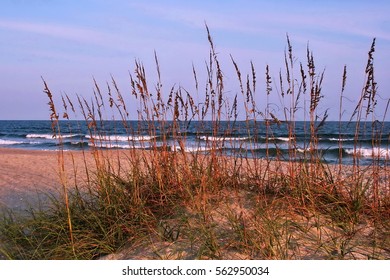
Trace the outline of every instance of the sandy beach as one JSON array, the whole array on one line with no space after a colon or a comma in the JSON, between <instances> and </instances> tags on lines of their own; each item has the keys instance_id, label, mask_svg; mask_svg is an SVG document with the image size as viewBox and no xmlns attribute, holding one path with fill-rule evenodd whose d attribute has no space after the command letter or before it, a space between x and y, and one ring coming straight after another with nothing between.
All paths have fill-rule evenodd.
<instances>
[{"instance_id":1,"label":"sandy beach","mask_svg":"<svg viewBox=\"0 0 390 280\"><path fill-rule=\"evenodd\" d=\"M86 164L92 177L96 166L93 151L66 151L62 154L55 151L40 151L9 149L2 148L0 152L0 208L4 206L17 211L22 211L31 206L36 206L37 198L43 199L41 194L51 193L56 194L61 193L62 187L60 172L61 163L64 163L65 177L70 187L77 185L82 186L87 180L85 168ZM226 203L216 204L213 208L214 221L218 221L221 232L230 230L226 217L222 217L220 213L231 213L228 211L237 211L252 223L256 221L255 200L251 200L252 197L256 198L256 193L249 188L230 192L226 190L218 194ZM181 255L175 257L182 258L196 258L185 239L174 243L163 242L155 240L151 243L132 244L129 248L107 256L104 259L152 259L156 257L152 254L158 246L158 252L170 255L172 251L182 251ZM126 160L130 154L125 150L103 151L99 159L108 159L115 171L118 166L116 163L120 162L121 171L127 170L132 161ZM314 250L318 240L309 236L317 236L314 225L303 238L298 235L293 238L300 238L309 239L313 244L302 247L298 253L297 258L326 258L326 253L318 253ZM275 174L279 172L288 174L289 163L285 162L258 160L256 168L260 168L261 172L269 172ZM356 244L367 244L362 241L369 238L371 228L363 223L356 237ZM245 170L250 170L254 168L256 162L252 160L242 160L239 165ZM250 255L242 255L228 250L224 256L228 258L250 258ZM360 248L353 258L365 258L365 250ZM343 167L343 177L351 173L351 166ZM382 185L380 194L388 195L389 187ZM151 160L150 151L145 151L141 154L145 156L147 161ZM388 171L378 174L387 183ZM328 230L324 225L324 232L337 233L337 229ZM329 166L335 172L339 168L337 165ZM179 160L185 160L186 156L182 155ZM198 160L209 159L203 156ZM299 215L291 216L293 217L301 219ZM230 166L234 161L228 161ZM197 225L194 220L194 228ZM193 156L188 153L188 157ZM276 218L272 214L272 219Z\"/></svg>"},{"instance_id":2,"label":"sandy beach","mask_svg":"<svg viewBox=\"0 0 390 280\"><path fill-rule=\"evenodd\" d=\"M52 193L54 194L62 192L62 185L60 173L62 162L64 165L64 171L69 186L74 187L76 183L79 186L83 186L87 180L87 176L85 168L87 164L89 172L93 173L96 167L92 151L63 151L63 160L59 160L61 155L59 151L49 151L18 149L0 148L0 207L5 206L14 209L22 210L26 207L30 207L28 203L35 203L39 194ZM121 161L121 166L124 167L130 162L123 160L126 156L125 151L114 150L104 152L104 157L108 157L110 164L116 165L116 160L120 155Z\"/></svg>"},{"instance_id":3,"label":"sandy beach","mask_svg":"<svg viewBox=\"0 0 390 280\"><path fill-rule=\"evenodd\" d=\"M23 201L28 196L38 191L42 191L51 190L59 186L57 159L57 153L55 152L29 151L25 150L7 149L0 149L0 205L2 204L12 208L22 207Z\"/></svg>"},{"instance_id":4,"label":"sandy beach","mask_svg":"<svg viewBox=\"0 0 390 280\"><path fill-rule=\"evenodd\" d=\"M62 186L61 182L59 157L60 155L58 151L45 151L18 149L0 148L0 205L16 209L22 208L26 206L26 200L36 198L38 193L56 192L61 191ZM90 172L93 172L96 166L92 151L63 151L63 159L65 174L70 186L77 184L82 185L87 179L85 168L86 163ZM115 150L104 152L104 156L110 160L110 164L117 162L115 159L119 157L123 170L126 170L126 164L130 164L126 157L125 151ZM277 162L271 161L270 165L272 172L286 172L288 162ZM349 176L352 171L352 166L343 166L342 171L343 176ZM246 160L241 163L245 170L248 168L247 164L251 165L252 160ZM329 167L333 172L337 172L338 165L330 165ZM381 191L386 193L389 191L389 187L383 186ZM260 160L262 168L266 167L266 162ZM253 166L249 166L249 170L253 170ZM144 156L148 153L144 151ZM367 169L367 167L362 167L362 169ZM387 171L382 174L388 174Z\"/></svg>"},{"instance_id":5,"label":"sandy beach","mask_svg":"<svg viewBox=\"0 0 390 280\"><path fill-rule=\"evenodd\" d=\"M9 207L13 209L22 209L26 206L26 202L36 199L37 194L41 193L58 191L61 187L59 172L59 166L58 159L59 153L55 151L40 151L16 149L0 148L0 205ZM69 180L74 179L74 166L76 167L78 180L85 178L85 173L81 167L84 165L82 152L74 152L70 153L64 153L65 161L65 169ZM75 161L73 166L72 157ZM86 158L89 158L86 152Z\"/></svg>"}]
</instances>

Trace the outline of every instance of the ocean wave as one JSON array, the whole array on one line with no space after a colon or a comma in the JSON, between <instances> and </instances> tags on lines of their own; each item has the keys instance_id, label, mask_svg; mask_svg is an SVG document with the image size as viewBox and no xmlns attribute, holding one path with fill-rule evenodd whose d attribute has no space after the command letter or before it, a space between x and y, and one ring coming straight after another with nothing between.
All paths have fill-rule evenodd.
<instances>
[{"instance_id":1,"label":"ocean wave","mask_svg":"<svg viewBox=\"0 0 390 280\"><path fill-rule=\"evenodd\" d=\"M294 140L294 138L292 137L283 137L279 136L281 137L268 137L268 140L271 141L275 141L288 142Z\"/></svg>"},{"instance_id":2,"label":"ocean wave","mask_svg":"<svg viewBox=\"0 0 390 280\"><path fill-rule=\"evenodd\" d=\"M42 142L38 141L30 141L28 142L23 142L23 144L38 145L42 144Z\"/></svg>"},{"instance_id":3,"label":"ocean wave","mask_svg":"<svg viewBox=\"0 0 390 280\"><path fill-rule=\"evenodd\" d=\"M184 150L184 152L194 153L198 152L202 152L209 151L215 149L213 150L218 150L219 148L208 147L202 146L184 146L183 149L179 146L177 146L173 145L175 146L170 146L170 150L173 151L180 151Z\"/></svg>"},{"instance_id":4,"label":"ocean wave","mask_svg":"<svg viewBox=\"0 0 390 280\"><path fill-rule=\"evenodd\" d=\"M249 137L234 137L216 136L199 136L200 141L201 140L208 141L212 141L216 142L221 141L243 141L248 140L251 138Z\"/></svg>"},{"instance_id":5,"label":"ocean wave","mask_svg":"<svg viewBox=\"0 0 390 280\"><path fill-rule=\"evenodd\" d=\"M143 145L133 145L127 144L109 143L100 143L98 144L88 143L88 146L97 148L114 149L150 149L150 147Z\"/></svg>"},{"instance_id":6,"label":"ocean wave","mask_svg":"<svg viewBox=\"0 0 390 280\"><path fill-rule=\"evenodd\" d=\"M298 148L295 150L299 153L304 154L308 154L312 153L318 155L322 155L325 157L337 158L341 155L342 156L348 155L347 154L344 148L335 147L331 148L316 148L312 149L309 147L305 148Z\"/></svg>"},{"instance_id":7,"label":"ocean wave","mask_svg":"<svg viewBox=\"0 0 390 280\"><path fill-rule=\"evenodd\" d=\"M21 141L17 141L11 140L0 139L0 145L13 145L22 144L25 142Z\"/></svg>"},{"instance_id":8,"label":"ocean wave","mask_svg":"<svg viewBox=\"0 0 390 280\"><path fill-rule=\"evenodd\" d=\"M295 150L299 153L304 153L302 154L313 152L327 152L327 153L336 151L340 150L338 148L330 149L320 149L314 148L312 149L308 147L309 148L298 148Z\"/></svg>"},{"instance_id":9,"label":"ocean wave","mask_svg":"<svg viewBox=\"0 0 390 280\"><path fill-rule=\"evenodd\" d=\"M59 135L49 134L28 134L27 133L26 138L36 138L51 139L68 138L72 138L78 136L78 134L63 134Z\"/></svg>"},{"instance_id":10,"label":"ocean wave","mask_svg":"<svg viewBox=\"0 0 390 280\"><path fill-rule=\"evenodd\" d=\"M352 138L328 138L329 141L334 142L342 142L353 141L356 139ZM321 137L320 140L323 140Z\"/></svg>"},{"instance_id":11,"label":"ocean wave","mask_svg":"<svg viewBox=\"0 0 390 280\"><path fill-rule=\"evenodd\" d=\"M119 142L138 141L149 141L154 139L158 137L156 136L142 135L138 136L126 135L128 136L116 135L103 135L105 136L99 135L95 135L93 136L89 135L84 136L88 139L92 139L102 141L108 141L106 142L113 141Z\"/></svg>"},{"instance_id":12,"label":"ocean wave","mask_svg":"<svg viewBox=\"0 0 390 280\"><path fill-rule=\"evenodd\" d=\"M62 145L71 149L73 148L78 149L88 145L88 142L80 141L64 141L63 143L57 144L56 145L56 146L60 146ZM42 143L45 145L47 145L47 143Z\"/></svg>"},{"instance_id":13,"label":"ocean wave","mask_svg":"<svg viewBox=\"0 0 390 280\"><path fill-rule=\"evenodd\" d=\"M390 150L386 148L382 148L376 147L374 148L367 148L345 149L345 151L347 154L360 156L365 157L375 157L386 158L390 158Z\"/></svg>"}]
</instances>

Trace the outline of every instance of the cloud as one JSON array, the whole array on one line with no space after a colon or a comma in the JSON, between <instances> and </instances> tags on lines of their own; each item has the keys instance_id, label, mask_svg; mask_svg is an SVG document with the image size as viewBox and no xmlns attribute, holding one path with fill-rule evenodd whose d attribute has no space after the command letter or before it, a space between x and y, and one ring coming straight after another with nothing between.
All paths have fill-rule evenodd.
<instances>
[{"instance_id":1,"label":"cloud","mask_svg":"<svg viewBox=\"0 0 390 280\"><path fill-rule=\"evenodd\" d=\"M220 7L204 6L168 6L159 2L145 2L133 4L133 8L151 17L197 28L204 28L205 20L212 30L220 30L250 35L275 35L286 32L295 31L309 35L322 34L326 33L329 38L333 35L355 36L367 38L376 37L386 41L390 41L390 30L388 26L388 6L369 6L365 3L356 3L342 6L334 5L323 6L319 5L288 5L288 9L284 4L271 3L248 3L244 1L239 5L225 5Z\"/></svg>"},{"instance_id":2,"label":"cloud","mask_svg":"<svg viewBox=\"0 0 390 280\"><path fill-rule=\"evenodd\" d=\"M45 24L41 23L29 22L6 20L2 19L0 22L0 28L15 31L31 33L59 38L68 40L81 41L89 41L94 38L100 37L102 34L93 30L91 30L79 27L66 26L55 24L49 23Z\"/></svg>"},{"instance_id":3,"label":"cloud","mask_svg":"<svg viewBox=\"0 0 390 280\"><path fill-rule=\"evenodd\" d=\"M34 42L39 43L42 41L42 37L56 40L56 43L60 44L64 47L69 47L74 46L77 44L87 47L89 51L92 50L97 51L102 50L120 53L127 53L132 50L129 50L130 41L122 34L118 34L114 32L104 31L96 29L86 28L80 25L78 26L74 25L53 23L52 22L46 23L31 21L21 21L0 19L0 30L2 29L8 32L37 35L37 37L32 37ZM94 49L90 47L94 45ZM62 44L64 40L66 43Z\"/></svg>"}]
</instances>

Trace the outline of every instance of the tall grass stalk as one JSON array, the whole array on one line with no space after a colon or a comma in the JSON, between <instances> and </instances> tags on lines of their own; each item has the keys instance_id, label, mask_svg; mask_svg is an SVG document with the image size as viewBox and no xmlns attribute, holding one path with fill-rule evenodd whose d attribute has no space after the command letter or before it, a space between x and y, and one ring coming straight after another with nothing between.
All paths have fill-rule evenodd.
<instances>
[{"instance_id":1,"label":"tall grass stalk","mask_svg":"<svg viewBox=\"0 0 390 280\"><path fill-rule=\"evenodd\" d=\"M372 148L379 148L386 133L376 118L377 87L374 77L373 57L375 49L375 39L369 52L364 86L350 124L355 126L355 143L352 167L343 165L342 119L347 77L346 65L343 70L339 112L339 159L336 165L326 163L320 151L319 133L326 123L328 114L319 110L323 97L322 87L326 71L318 72L312 51L307 46L306 63L297 63L289 36L284 57L284 71L280 70L278 79L273 79L270 65L265 66L265 87L258 87L257 72L252 61L246 76L231 55L231 66L237 77L237 92L229 95L226 88L224 72L210 30L206 27L210 50L203 77L192 64L192 73L195 85L193 90L174 85L167 89L162 86L163 79L157 54L153 53L157 76L155 85L150 84L144 64L136 59L133 71L129 74L130 94L124 96L114 77L102 87L95 79L92 99L77 95L74 100L66 94L61 96L62 105L55 104L53 95L44 79L44 91L48 97L53 131L59 142L58 163L61 186L61 196L49 194L50 206L33 208L23 218L9 210L3 213L0 230L0 253L10 259L45 259L147 258L252 259L322 259L389 258L389 240L385 238L389 233L390 203L388 158L384 160L373 152L372 166L361 166L359 137L369 130ZM63 149L60 111L65 120L81 117L80 127L87 127L88 147L82 146L80 152L67 152ZM188 130L194 123L199 129L194 133L199 138L207 128L210 132L204 146L192 147L187 146ZM129 149L113 149L118 142L108 132L109 126L107 120L117 120L112 130L125 131ZM298 151L296 124L298 113L303 114L307 139L302 152ZM247 132L249 147L242 155L242 146L229 138L241 124ZM274 134L282 125L288 129L288 154L284 155ZM257 156L256 150L260 147L258 133L265 130L266 157ZM226 155L223 148L227 144L236 145L239 152ZM271 97L280 99L280 111L272 110ZM137 111L129 111L129 97L137 106ZM244 108L243 122L239 121L239 109ZM227 130L221 132L222 123L228 123ZM68 179L69 171L74 176L73 180ZM387 113L388 99L383 121ZM81 158L81 169L77 161Z\"/></svg>"}]
</instances>

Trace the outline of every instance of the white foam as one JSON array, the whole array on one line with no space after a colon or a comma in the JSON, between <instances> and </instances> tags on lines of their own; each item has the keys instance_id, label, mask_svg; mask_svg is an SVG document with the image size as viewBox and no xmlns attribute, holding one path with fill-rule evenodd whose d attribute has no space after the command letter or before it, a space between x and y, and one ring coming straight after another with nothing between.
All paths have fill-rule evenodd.
<instances>
[{"instance_id":1,"label":"white foam","mask_svg":"<svg viewBox=\"0 0 390 280\"><path fill-rule=\"evenodd\" d=\"M363 148L349 149L345 149L345 152L348 154L356 155L364 157L374 157L389 158L390 156L390 150L386 148L382 148L377 147L373 148Z\"/></svg>"},{"instance_id":2,"label":"white foam","mask_svg":"<svg viewBox=\"0 0 390 280\"><path fill-rule=\"evenodd\" d=\"M71 141L70 143L73 145L82 145L85 143L82 141Z\"/></svg>"},{"instance_id":3,"label":"white foam","mask_svg":"<svg viewBox=\"0 0 390 280\"><path fill-rule=\"evenodd\" d=\"M0 139L0 145L13 145L18 144L22 144L25 142L19 141L8 140Z\"/></svg>"},{"instance_id":4,"label":"white foam","mask_svg":"<svg viewBox=\"0 0 390 280\"><path fill-rule=\"evenodd\" d=\"M216 142L221 141L243 141L251 139L248 137L230 137L218 136L220 137L212 136L200 136L199 139L201 140L208 141L212 141Z\"/></svg>"},{"instance_id":5,"label":"white foam","mask_svg":"<svg viewBox=\"0 0 390 280\"><path fill-rule=\"evenodd\" d=\"M269 137L268 140L271 141L281 141L286 142L290 141L294 139L293 137ZM262 137L263 139L267 137Z\"/></svg>"},{"instance_id":6,"label":"white foam","mask_svg":"<svg viewBox=\"0 0 390 280\"><path fill-rule=\"evenodd\" d=\"M95 135L91 137L90 135L88 135L84 136L89 139L93 139L103 141L114 141L119 142L138 141L149 141L156 138L156 136L142 135L138 136L134 136L128 135L129 136L113 135L103 135L105 136L99 135Z\"/></svg>"},{"instance_id":7,"label":"white foam","mask_svg":"<svg viewBox=\"0 0 390 280\"><path fill-rule=\"evenodd\" d=\"M281 141L287 142L292 140L295 138L289 137L277 137L274 139Z\"/></svg>"},{"instance_id":8,"label":"white foam","mask_svg":"<svg viewBox=\"0 0 390 280\"><path fill-rule=\"evenodd\" d=\"M112 149L143 149L147 148L147 147L140 145L119 144L109 143L104 143L94 144L90 143L87 145L94 147Z\"/></svg>"},{"instance_id":9,"label":"white foam","mask_svg":"<svg viewBox=\"0 0 390 280\"><path fill-rule=\"evenodd\" d=\"M27 133L26 138L39 138L50 139L67 138L71 138L77 136L77 134L63 134L59 135L49 134L28 134Z\"/></svg>"},{"instance_id":10,"label":"white foam","mask_svg":"<svg viewBox=\"0 0 390 280\"><path fill-rule=\"evenodd\" d=\"M182 151L192 153L208 151L215 149L219 149L217 148L208 147L202 146L185 146L183 150L180 146L172 146L170 147L171 151Z\"/></svg>"},{"instance_id":11,"label":"white foam","mask_svg":"<svg viewBox=\"0 0 390 280\"><path fill-rule=\"evenodd\" d=\"M35 145L42 144L42 142L38 141L29 141L28 144ZM25 143L27 142L22 142Z\"/></svg>"},{"instance_id":12,"label":"white foam","mask_svg":"<svg viewBox=\"0 0 390 280\"><path fill-rule=\"evenodd\" d=\"M348 141L352 141L355 139L353 138L344 138L346 139L340 138L329 138L329 141L335 141L339 142Z\"/></svg>"},{"instance_id":13,"label":"white foam","mask_svg":"<svg viewBox=\"0 0 390 280\"><path fill-rule=\"evenodd\" d=\"M55 152L64 152L62 151L66 152L71 151L70 149L42 149L42 151Z\"/></svg>"}]
</instances>

